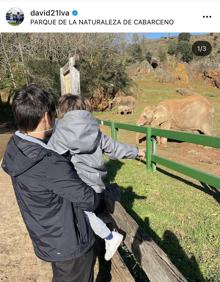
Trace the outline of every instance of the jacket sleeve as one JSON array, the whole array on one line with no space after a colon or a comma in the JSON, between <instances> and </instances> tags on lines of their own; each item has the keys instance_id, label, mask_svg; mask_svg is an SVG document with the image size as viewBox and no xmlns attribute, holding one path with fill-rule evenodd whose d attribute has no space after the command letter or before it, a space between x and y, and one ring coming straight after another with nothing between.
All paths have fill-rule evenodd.
<instances>
[{"instance_id":1,"label":"jacket sleeve","mask_svg":"<svg viewBox=\"0 0 220 282\"><path fill-rule=\"evenodd\" d=\"M116 141L110 137L103 134L102 134L100 142L101 142L101 149L102 149L104 153L108 155L110 159L114 160L115 159L124 159L122 158L134 159L137 157L138 153L138 149L135 147L131 145L121 143Z\"/></svg>"},{"instance_id":2,"label":"jacket sleeve","mask_svg":"<svg viewBox=\"0 0 220 282\"><path fill-rule=\"evenodd\" d=\"M46 171L47 179L47 188L54 193L72 202L75 206L79 207L83 210L88 211L94 211L98 207L100 199L100 195L99 195L89 186L82 181L79 177L73 165L68 160L61 156L57 157L52 154L48 159Z\"/></svg>"}]
</instances>

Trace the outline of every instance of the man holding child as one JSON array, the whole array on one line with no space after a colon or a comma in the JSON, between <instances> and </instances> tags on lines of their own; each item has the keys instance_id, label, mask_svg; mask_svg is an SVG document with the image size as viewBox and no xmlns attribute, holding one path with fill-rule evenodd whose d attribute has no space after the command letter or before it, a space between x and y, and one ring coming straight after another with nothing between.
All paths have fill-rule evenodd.
<instances>
[{"instance_id":1,"label":"man holding child","mask_svg":"<svg viewBox=\"0 0 220 282\"><path fill-rule=\"evenodd\" d=\"M74 139L75 145L71 148L63 147L64 142L55 149L47 143L54 129L56 111L53 96L35 85L31 84L16 92L13 98L12 107L18 130L9 141L2 164L3 169L10 175L20 211L32 241L35 253L40 259L51 262L53 271L53 282L88 282L93 281L94 253L94 244L95 238L94 233L100 233L100 229L103 228L103 238L106 242L106 259L110 259L114 254L122 240L121 234L109 230L94 213L99 205L104 186L98 193L96 188L102 184L103 167L92 165L93 169L92 174L90 168L86 169L87 162L83 165L86 174L78 171L77 163L72 160L78 151L73 149L83 145L83 139L81 144L76 145L79 140ZM88 112L88 101L70 98L64 99L67 103L76 101L80 106L78 114L89 117L92 123L94 146L91 151L86 150L88 164L92 159L95 151L101 158L101 152L107 152L115 158L130 158L143 157L144 153L132 146L115 142L111 138L102 135L96 122ZM82 166L84 158L82 152L79 152ZM63 136L64 140L68 139L68 131ZM64 105L70 107L70 112L74 109L74 105ZM91 134L91 128L88 127L88 134ZM76 133L72 127L72 133ZM54 136L57 132L55 127ZM96 226L92 228L95 221ZM96 177L91 179L91 175Z\"/></svg>"}]
</instances>

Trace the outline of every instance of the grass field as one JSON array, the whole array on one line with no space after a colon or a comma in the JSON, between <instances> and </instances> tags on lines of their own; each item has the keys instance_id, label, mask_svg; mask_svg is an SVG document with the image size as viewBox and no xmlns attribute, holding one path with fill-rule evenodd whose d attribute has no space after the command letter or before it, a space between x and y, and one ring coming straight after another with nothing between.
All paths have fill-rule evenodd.
<instances>
[{"instance_id":1,"label":"grass field","mask_svg":"<svg viewBox=\"0 0 220 282\"><path fill-rule=\"evenodd\" d=\"M145 164L134 160L126 160L124 161L109 161L107 164L109 172L108 181L118 183L123 191L122 201L125 208L136 220L143 228L160 246L167 254L171 260L188 280L201 282L206 281L215 282L220 281L220 207L219 209L220 196L219 192L205 189L200 183L176 173L161 167L156 173L147 173ZM138 117L147 104L155 104L165 98L178 97L176 90L177 86L160 84L149 79L144 81L139 81L138 86L142 89L142 93L138 100L135 115L119 116L113 112L95 113L98 118L106 120L114 120L120 122L135 124ZM215 106L214 135L220 135L220 91L199 82L192 84L193 89L202 95L206 96ZM135 140L133 133L122 131L119 135L119 140L128 143L134 144ZM109 129L103 128L104 132L109 133ZM177 156L180 161L182 156Z\"/></svg>"}]
</instances>

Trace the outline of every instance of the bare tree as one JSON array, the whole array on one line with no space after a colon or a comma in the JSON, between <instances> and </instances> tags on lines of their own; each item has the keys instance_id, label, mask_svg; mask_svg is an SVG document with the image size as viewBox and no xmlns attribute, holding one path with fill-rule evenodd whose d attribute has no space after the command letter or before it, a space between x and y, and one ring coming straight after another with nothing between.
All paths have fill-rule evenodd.
<instances>
[{"instance_id":1,"label":"bare tree","mask_svg":"<svg viewBox=\"0 0 220 282\"><path fill-rule=\"evenodd\" d=\"M17 34L18 48L20 56L21 62L21 63L23 70L24 78L27 85L29 82L28 77L28 73L27 68L25 64L23 52L23 48L21 43L20 36L21 35Z\"/></svg>"},{"instance_id":2,"label":"bare tree","mask_svg":"<svg viewBox=\"0 0 220 282\"><path fill-rule=\"evenodd\" d=\"M13 85L14 88L16 88L16 83L14 77L14 73L13 75L11 64L6 50L4 42L2 33L0 33L0 40L2 48L3 53L4 55L4 59L7 65L9 73L10 73L11 81Z\"/></svg>"}]
</instances>

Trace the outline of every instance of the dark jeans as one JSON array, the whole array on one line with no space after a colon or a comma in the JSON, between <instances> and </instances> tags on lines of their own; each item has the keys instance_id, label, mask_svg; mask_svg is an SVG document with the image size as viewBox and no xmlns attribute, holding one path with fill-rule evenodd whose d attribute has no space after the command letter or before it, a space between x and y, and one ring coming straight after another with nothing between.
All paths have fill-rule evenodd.
<instances>
[{"instance_id":1,"label":"dark jeans","mask_svg":"<svg viewBox=\"0 0 220 282\"><path fill-rule=\"evenodd\" d=\"M93 271L95 260L94 251L94 247L92 247L88 252L81 257L78 258L73 260L70 260L62 262L53 262L52 264L53 276L52 282L92 282L93 280Z\"/></svg>"}]
</instances>

